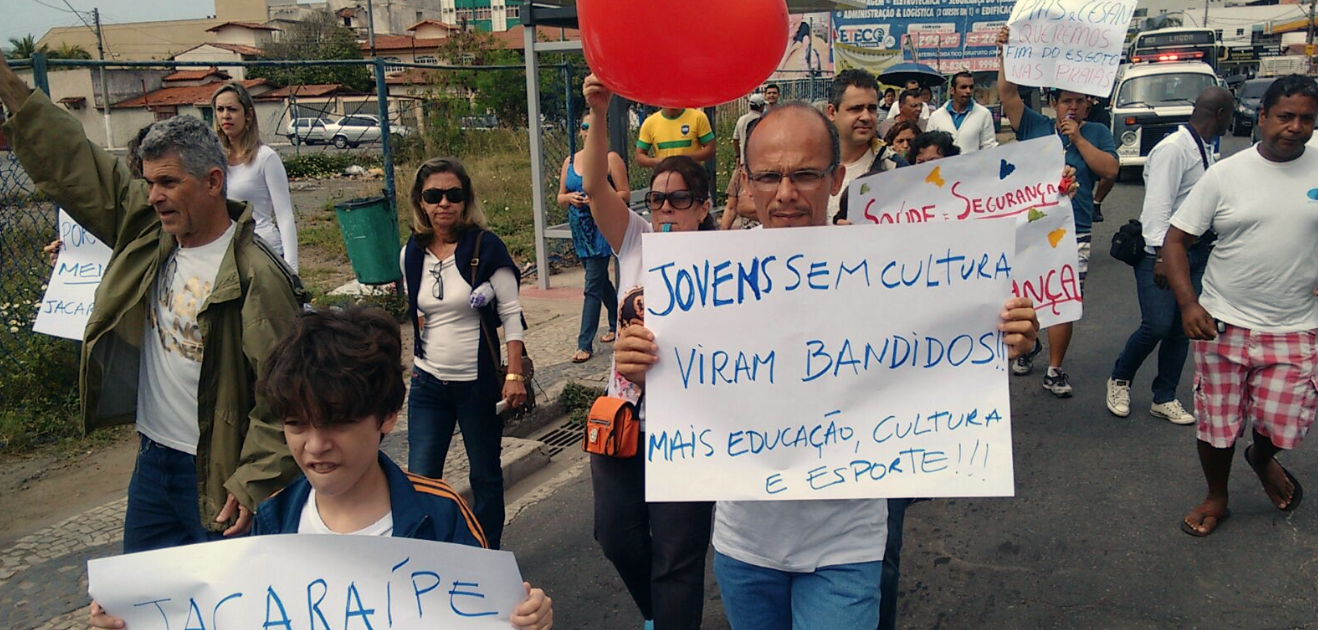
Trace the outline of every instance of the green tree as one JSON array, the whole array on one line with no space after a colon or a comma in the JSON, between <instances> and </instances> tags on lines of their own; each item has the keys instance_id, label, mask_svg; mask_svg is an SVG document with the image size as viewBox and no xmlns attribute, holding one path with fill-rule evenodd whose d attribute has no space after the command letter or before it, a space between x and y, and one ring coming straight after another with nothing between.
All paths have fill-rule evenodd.
<instances>
[{"instance_id":1,"label":"green tree","mask_svg":"<svg viewBox=\"0 0 1318 630\"><path fill-rule=\"evenodd\" d=\"M457 70L440 73L437 83L449 93L466 95L470 106L470 113L480 115L493 114L504 127L524 127L528 124L526 80L523 68L500 70L474 68L470 70ZM472 30L451 33L438 50L438 56L446 64L468 66L498 66L502 65L523 66L525 62L521 52L504 48L503 44L490 33ZM564 117L567 95L562 72L542 60L540 87L542 113L549 120L558 120ZM580 55L573 55L573 94L579 94L579 82L588 72Z\"/></svg>"},{"instance_id":2,"label":"green tree","mask_svg":"<svg viewBox=\"0 0 1318 630\"><path fill-rule=\"evenodd\" d=\"M92 58L89 52L80 46L63 43L60 48L53 50L48 53L52 59L79 60L89 60Z\"/></svg>"},{"instance_id":3,"label":"green tree","mask_svg":"<svg viewBox=\"0 0 1318 630\"><path fill-rule=\"evenodd\" d=\"M289 28L278 41L267 43L262 49L262 58L272 60L362 60L362 54L353 31L343 27L327 12L317 13ZM252 67L246 75L251 78L266 78L277 86L319 84L341 84L358 91L369 91L374 84L365 65L318 65L309 63L291 66Z\"/></svg>"},{"instance_id":4,"label":"green tree","mask_svg":"<svg viewBox=\"0 0 1318 630\"><path fill-rule=\"evenodd\" d=\"M32 57L32 55L39 51L45 51L45 47L38 48L33 35L29 34L22 38L10 38L9 41L11 49L5 56L14 59L27 59Z\"/></svg>"}]
</instances>

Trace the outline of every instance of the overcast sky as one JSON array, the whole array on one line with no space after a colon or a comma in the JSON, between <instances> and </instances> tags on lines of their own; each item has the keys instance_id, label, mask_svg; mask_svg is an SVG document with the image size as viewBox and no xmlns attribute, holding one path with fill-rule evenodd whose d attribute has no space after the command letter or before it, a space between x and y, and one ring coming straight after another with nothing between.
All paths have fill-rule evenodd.
<instances>
[{"instance_id":1,"label":"overcast sky","mask_svg":"<svg viewBox=\"0 0 1318 630\"><path fill-rule=\"evenodd\" d=\"M62 0L0 0L0 44L9 49L9 38L21 38L29 34L38 40L52 27L82 25L79 17L70 11L69 6L78 11L86 12L85 18L88 23L92 22L90 11L94 8L100 8L102 23L108 24L163 20L204 18L215 13L214 0L68 0L68 5ZM95 56L95 50L88 50Z\"/></svg>"}]
</instances>

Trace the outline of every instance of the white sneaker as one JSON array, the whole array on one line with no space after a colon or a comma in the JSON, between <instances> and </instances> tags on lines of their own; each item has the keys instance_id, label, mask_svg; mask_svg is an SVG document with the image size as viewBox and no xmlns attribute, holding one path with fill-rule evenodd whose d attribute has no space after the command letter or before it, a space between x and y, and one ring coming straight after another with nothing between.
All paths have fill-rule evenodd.
<instances>
[{"instance_id":1,"label":"white sneaker","mask_svg":"<svg viewBox=\"0 0 1318 630\"><path fill-rule=\"evenodd\" d=\"M1116 380L1111 378L1107 381L1106 392L1106 403L1107 407L1111 413L1119 417L1127 417L1130 413L1130 381L1126 380Z\"/></svg>"},{"instance_id":2,"label":"white sneaker","mask_svg":"<svg viewBox=\"0 0 1318 630\"><path fill-rule=\"evenodd\" d=\"M1181 425L1187 425L1195 423L1196 419L1194 415L1186 411L1178 400L1174 399L1168 402L1159 404L1153 404L1150 411L1153 416L1165 419L1174 424Z\"/></svg>"}]
</instances>

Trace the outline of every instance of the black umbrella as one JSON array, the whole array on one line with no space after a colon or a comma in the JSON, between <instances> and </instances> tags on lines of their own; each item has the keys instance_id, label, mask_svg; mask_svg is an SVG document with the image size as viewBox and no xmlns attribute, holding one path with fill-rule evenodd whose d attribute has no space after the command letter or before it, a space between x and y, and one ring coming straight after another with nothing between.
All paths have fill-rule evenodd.
<instances>
[{"instance_id":1,"label":"black umbrella","mask_svg":"<svg viewBox=\"0 0 1318 630\"><path fill-rule=\"evenodd\" d=\"M882 83L890 85L901 85L909 81L916 81L923 87L932 87L940 85L944 82L943 75L929 65L913 62L904 62L893 65L886 69L877 77Z\"/></svg>"}]
</instances>

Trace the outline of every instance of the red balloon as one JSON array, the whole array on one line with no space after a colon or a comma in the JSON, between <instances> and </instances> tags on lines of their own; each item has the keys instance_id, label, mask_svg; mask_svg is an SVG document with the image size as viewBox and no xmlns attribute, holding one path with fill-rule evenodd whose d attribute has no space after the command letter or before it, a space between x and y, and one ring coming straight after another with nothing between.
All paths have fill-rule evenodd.
<instances>
[{"instance_id":1,"label":"red balloon","mask_svg":"<svg viewBox=\"0 0 1318 630\"><path fill-rule=\"evenodd\" d=\"M787 46L788 12L784 0L578 0L577 7L585 58L595 75L615 93L631 100L660 107L708 107L733 100L753 91L774 72Z\"/></svg>"}]
</instances>

